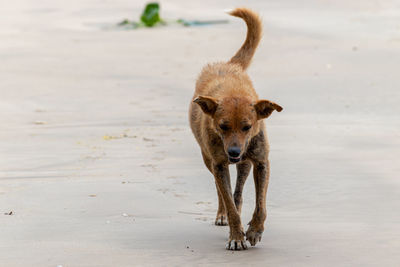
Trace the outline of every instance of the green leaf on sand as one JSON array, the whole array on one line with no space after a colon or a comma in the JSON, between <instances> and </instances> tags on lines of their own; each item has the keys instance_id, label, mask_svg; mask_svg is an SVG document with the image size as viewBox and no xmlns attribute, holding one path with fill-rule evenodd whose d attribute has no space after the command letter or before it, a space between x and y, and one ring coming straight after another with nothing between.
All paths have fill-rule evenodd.
<instances>
[{"instance_id":1,"label":"green leaf on sand","mask_svg":"<svg viewBox=\"0 0 400 267\"><path fill-rule=\"evenodd\" d=\"M155 25L156 23L161 22L160 15L159 17L159 12L160 8L158 3L154 2L155 3L150 3L146 5L145 9L142 14L141 16L141 20L147 27L151 27Z\"/></svg>"},{"instance_id":2,"label":"green leaf on sand","mask_svg":"<svg viewBox=\"0 0 400 267\"><path fill-rule=\"evenodd\" d=\"M160 7L159 3L155 2L151 2L146 5L144 9L140 18L140 22L131 21L128 19L124 20L117 24L122 28L127 30L134 29L142 27L152 27L158 24L164 25L173 24L180 24L184 26L201 26L217 24L228 23L228 20L187 20L183 19L166 21L160 18Z\"/></svg>"}]
</instances>

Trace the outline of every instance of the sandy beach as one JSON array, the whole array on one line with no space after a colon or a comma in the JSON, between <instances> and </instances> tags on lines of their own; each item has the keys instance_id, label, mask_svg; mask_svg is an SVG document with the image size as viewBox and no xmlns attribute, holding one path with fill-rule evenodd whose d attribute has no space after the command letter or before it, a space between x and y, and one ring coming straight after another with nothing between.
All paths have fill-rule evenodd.
<instances>
[{"instance_id":1,"label":"sandy beach","mask_svg":"<svg viewBox=\"0 0 400 267\"><path fill-rule=\"evenodd\" d=\"M118 29L114 25L125 18L138 19L145 3L141 1L49 1L21 1L5 1L0 12L0 94L0 266L183 266L400 266L400 81L399 77L400 47L400 4L396 1L248 1L192 1L174 0L161 2L161 15L166 19L229 20L230 23L197 27L170 26L129 30ZM229 16L223 11L236 6L248 6L263 15L264 36L248 71L260 96L280 104L285 110L266 119L270 143L271 177L267 200L268 217L262 242L245 251L225 251L229 228L213 225L218 203L213 178L202 162L200 152L188 125L187 111L197 76L204 64L215 61L226 61L235 53L245 39L246 27L241 20ZM243 223L250 221L254 206L254 185L250 176L244 190ZM234 183L235 171L232 165L231 173Z\"/></svg>"}]
</instances>

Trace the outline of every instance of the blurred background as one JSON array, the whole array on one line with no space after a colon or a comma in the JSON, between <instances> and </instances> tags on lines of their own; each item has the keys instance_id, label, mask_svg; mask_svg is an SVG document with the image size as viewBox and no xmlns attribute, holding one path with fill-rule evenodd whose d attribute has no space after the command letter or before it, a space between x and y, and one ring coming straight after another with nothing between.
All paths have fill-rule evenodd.
<instances>
[{"instance_id":1,"label":"blurred background","mask_svg":"<svg viewBox=\"0 0 400 267\"><path fill-rule=\"evenodd\" d=\"M370 1L208 1L159 1L161 22L148 28L139 21L148 2L120 0L98 1L1 1L0 18L0 222L3 231L0 240L0 259L4 266L89 266L180 265L189 262L194 265L349 266L398 266L400 243L400 86L399 73L400 51L400 1ZM224 251L228 228L213 226L218 202L213 178L203 164L199 149L190 131L187 114L197 75L206 63L229 60L245 39L246 27L243 21L229 16L223 10L245 5L260 13L264 23L264 36L248 71L261 98L272 100L285 108L283 112L274 114L266 120L271 149L271 177L267 201L268 217L262 242L245 253ZM250 176L245 187L242 220L246 226L254 207L254 184ZM231 168L232 181L236 170Z\"/></svg>"}]
</instances>

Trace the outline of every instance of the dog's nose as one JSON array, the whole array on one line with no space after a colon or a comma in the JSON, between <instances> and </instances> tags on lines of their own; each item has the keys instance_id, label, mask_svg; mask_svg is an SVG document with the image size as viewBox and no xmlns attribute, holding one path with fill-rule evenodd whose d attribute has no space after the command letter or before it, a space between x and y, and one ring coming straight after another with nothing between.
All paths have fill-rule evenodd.
<instances>
[{"instance_id":1,"label":"dog's nose","mask_svg":"<svg viewBox=\"0 0 400 267\"><path fill-rule=\"evenodd\" d=\"M230 157L234 157L235 158L239 156L241 151L239 147L231 147L229 148L228 149L228 154Z\"/></svg>"}]
</instances>

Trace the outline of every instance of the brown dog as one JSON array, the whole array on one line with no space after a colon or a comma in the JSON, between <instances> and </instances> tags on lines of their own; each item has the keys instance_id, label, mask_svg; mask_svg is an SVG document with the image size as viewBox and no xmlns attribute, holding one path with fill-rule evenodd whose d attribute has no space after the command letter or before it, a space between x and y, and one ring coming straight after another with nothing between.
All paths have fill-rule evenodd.
<instances>
[{"instance_id":1,"label":"brown dog","mask_svg":"<svg viewBox=\"0 0 400 267\"><path fill-rule=\"evenodd\" d=\"M264 222L266 218L266 195L269 178L269 164L268 157L269 149L264 121L274 110L281 111L282 107L268 100L259 100L250 80L245 71L249 65L261 38L262 30L261 19L252 11L245 8L237 8L228 14L241 18L246 22L248 29L246 40L237 53L226 63L218 63L207 65L202 71L197 81L195 93L190 107L189 116L191 128L196 139L200 146L204 162L215 178L219 203L215 225L230 225L230 234L226 249L241 250L247 248L245 237L253 247L261 238L264 228ZM245 234L240 218L242 199L242 190L252 165L256 190L256 206L248 229ZM237 179L235 191L232 197L229 169L229 164L236 164L237 170Z\"/></svg>"}]
</instances>

